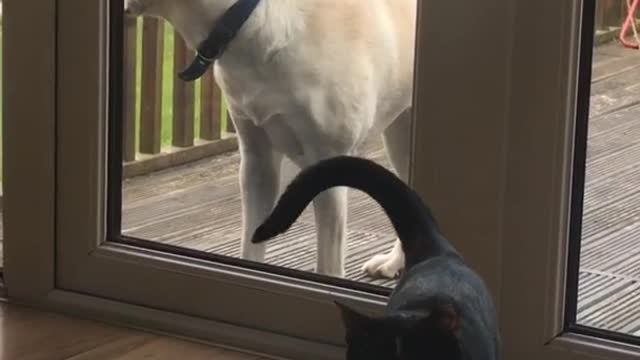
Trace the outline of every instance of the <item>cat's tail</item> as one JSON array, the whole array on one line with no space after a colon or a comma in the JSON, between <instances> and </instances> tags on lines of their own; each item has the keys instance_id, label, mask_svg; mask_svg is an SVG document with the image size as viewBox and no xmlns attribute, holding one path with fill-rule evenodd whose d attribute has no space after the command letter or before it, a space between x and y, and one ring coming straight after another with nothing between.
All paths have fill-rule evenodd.
<instances>
[{"instance_id":1,"label":"cat's tail","mask_svg":"<svg viewBox=\"0 0 640 360\"><path fill-rule=\"evenodd\" d=\"M405 255L407 269L426 258L455 251L448 242L440 233L431 213L418 195L392 172L373 162L362 158L347 156L339 156L322 161L301 171L285 190L271 214L255 232L252 240L253 244L263 242L286 231L300 215L316 195L332 187L345 186L357 189L366 193L378 202L388 216L395 229L402 244Z\"/></svg>"}]
</instances>

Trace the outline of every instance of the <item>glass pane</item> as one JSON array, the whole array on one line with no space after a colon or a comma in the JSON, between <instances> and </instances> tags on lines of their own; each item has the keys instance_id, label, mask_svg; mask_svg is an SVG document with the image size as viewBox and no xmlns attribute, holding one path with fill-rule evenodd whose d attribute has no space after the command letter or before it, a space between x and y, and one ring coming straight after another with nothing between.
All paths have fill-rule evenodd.
<instances>
[{"instance_id":1,"label":"glass pane","mask_svg":"<svg viewBox=\"0 0 640 360\"><path fill-rule=\"evenodd\" d=\"M279 193L299 170L321 158L348 153L369 158L392 169L389 155L405 179L409 169L411 120L408 107L412 90L416 1L406 0L381 7L377 18L356 17L343 26L298 27L297 2L282 2L277 12L265 11L263 1L254 11L273 25L272 33L253 36L252 16L227 49L219 63L225 82L216 79L212 67L196 82L185 82L176 76L192 62L195 53L185 44L207 36L170 20L176 17L152 0L124 1L129 14L125 19L124 40L124 96L122 130L119 135L124 159L121 194L121 218L120 241L221 261L239 258L317 274L317 229L313 206L309 207L287 233L268 243L264 260L259 249L251 248L243 257L240 244L267 215ZM393 279L365 274L362 265L376 255L388 253L394 247L395 233L388 219L379 206L364 194L356 191L334 190L317 201L323 244L340 240L340 204L348 203L347 229L344 235L346 259L342 267L338 255L333 257L339 265L320 265L320 273L383 286L393 285ZM340 23L339 12L315 10L308 14L307 23ZM361 48L348 40L380 45L376 50L365 46L346 57L336 55L335 50ZM346 2L341 11L359 14L358 6L371 7L370 1ZM349 107L363 107L369 102L377 104L369 115L353 116ZM209 2L213 19L225 11L214 2ZM397 63L374 60L381 58L374 51ZM242 155L237 142L241 136L244 144ZM305 36L317 36L313 43L303 40ZM185 1L181 11L193 12ZM203 23L202 28L213 28L214 23ZM349 36L355 31L367 39ZM203 18L194 12L194 20ZM343 48L331 48L336 42ZM243 225L243 208L247 214Z\"/></svg>"},{"instance_id":2,"label":"glass pane","mask_svg":"<svg viewBox=\"0 0 640 360\"><path fill-rule=\"evenodd\" d=\"M640 335L640 247L640 157L640 59L637 45L640 41L634 26L638 19L630 18L630 27L620 30L627 16L627 4L623 1L600 0L596 2L595 28L588 119L588 134L586 138L586 152L581 227L576 235L581 237L579 271L576 275L578 285L577 298L576 325L630 335ZM620 33L627 34L622 43L617 39ZM583 157L579 150L578 158Z\"/></svg>"}]
</instances>

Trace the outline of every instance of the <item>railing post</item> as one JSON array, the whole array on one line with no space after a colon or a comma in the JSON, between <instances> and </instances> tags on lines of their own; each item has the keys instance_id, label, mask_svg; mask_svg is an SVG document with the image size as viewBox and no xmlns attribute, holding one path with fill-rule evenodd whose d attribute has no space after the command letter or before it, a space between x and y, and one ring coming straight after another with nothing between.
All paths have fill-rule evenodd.
<instances>
[{"instance_id":1,"label":"railing post","mask_svg":"<svg viewBox=\"0 0 640 360\"><path fill-rule=\"evenodd\" d=\"M135 145L136 141L135 137L136 123L135 125L136 115L136 83L137 35L138 31L137 26L137 19L129 17L125 17L124 42L124 56L123 103L123 159L125 162L134 161L136 156L136 150Z\"/></svg>"},{"instance_id":2,"label":"railing post","mask_svg":"<svg viewBox=\"0 0 640 360\"><path fill-rule=\"evenodd\" d=\"M230 113L227 110L226 115L226 131L229 133L234 133L236 132L234 124L231 117Z\"/></svg>"},{"instance_id":3,"label":"railing post","mask_svg":"<svg viewBox=\"0 0 640 360\"><path fill-rule=\"evenodd\" d=\"M221 127L220 116L221 106L220 102L221 96L220 91L215 81L212 69L209 69L201 79L201 95L200 138L209 141L221 139Z\"/></svg>"},{"instance_id":4,"label":"railing post","mask_svg":"<svg viewBox=\"0 0 640 360\"><path fill-rule=\"evenodd\" d=\"M173 90L173 125L172 145L179 147L189 147L194 145L194 97L195 87L194 82L184 82L175 75ZM188 51L185 43L179 35L175 33L174 40L174 74L177 74L185 68L192 59L191 51Z\"/></svg>"},{"instance_id":5,"label":"railing post","mask_svg":"<svg viewBox=\"0 0 640 360\"><path fill-rule=\"evenodd\" d=\"M609 30L610 27L620 27L625 17L627 7L626 0L596 0L596 13L595 26L596 30Z\"/></svg>"},{"instance_id":6,"label":"railing post","mask_svg":"<svg viewBox=\"0 0 640 360\"><path fill-rule=\"evenodd\" d=\"M148 154L159 154L161 149L162 83L162 73L164 38L164 24L159 20L151 18L144 18L143 24L142 78L141 103L140 140L140 152Z\"/></svg>"}]
</instances>

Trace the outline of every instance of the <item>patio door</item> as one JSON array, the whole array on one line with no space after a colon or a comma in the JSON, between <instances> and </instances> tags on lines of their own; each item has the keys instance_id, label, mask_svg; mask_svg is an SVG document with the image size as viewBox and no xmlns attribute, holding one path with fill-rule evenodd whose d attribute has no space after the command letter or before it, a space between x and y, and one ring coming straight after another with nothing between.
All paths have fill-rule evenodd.
<instances>
[{"instance_id":1,"label":"patio door","mask_svg":"<svg viewBox=\"0 0 640 360\"><path fill-rule=\"evenodd\" d=\"M41 4L25 0L4 6L5 76L5 118L16 119L3 129L5 165L3 210L6 248L3 272L10 298L112 321L293 358L315 359L342 358L342 328L332 300L341 299L379 310L393 281L373 281L348 269L346 278L327 277L308 271L314 251L307 219L302 219L296 232L272 248L292 260L262 264L237 259L237 229L237 207L233 191L225 193L235 177L234 129L227 122L225 104L207 77L190 89L183 84L159 82L157 74L179 68L186 53L168 26L156 21L123 23L121 1L63 0ZM638 357L637 238L638 70L637 52L611 41L611 25L620 24L626 11L622 0L418 1L414 95L409 182L430 203L447 236L487 281L499 306L505 359L630 359ZM354 198L355 221L349 223L352 265L390 246L384 218L362 198ZM172 108L170 150L162 152L162 95ZM202 166L219 169L210 197L199 198L209 179ZM375 143L364 154L385 161ZM224 214L214 206L224 203L231 205ZM193 118L193 127L176 119ZM379 248L361 247L365 243L380 244ZM193 240L191 248L184 246L185 237ZM167 165L184 164L177 170Z\"/></svg>"},{"instance_id":2,"label":"patio door","mask_svg":"<svg viewBox=\"0 0 640 360\"><path fill-rule=\"evenodd\" d=\"M341 358L342 328L333 300L340 299L379 310L394 281L369 279L360 272L361 264L376 253L384 253L392 247L394 236L384 215L361 195L351 195L346 276L338 279L313 272L314 228L306 214L290 234L272 244L263 264L239 258L240 209L237 182L236 130L227 114L225 101L208 74L194 86L172 79L191 56L169 25L153 19L124 20L120 1L68 0L58 2L58 81L56 226L56 277L47 302L68 309L70 304L98 316L230 345L297 358ZM427 198L453 241L484 276L498 295L500 278L498 242L482 242L499 237L501 174L508 83L509 37L503 33L511 18L509 0L482 4L470 0L448 4L437 1L418 1L414 104L410 119L401 128L408 151L403 159L410 166L408 182ZM369 139L360 153L388 165L379 139ZM448 28L461 16L474 26ZM281 171L290 177L295 173L285 161ZM475 53L475 66L469 66L468 51ZM470 36L493 40L489 45L473 40ZM161 137L170 131L167 144ZM170 122L162 119L170 111Z\"/></svg>"},{"instance_id":3,"label":"patio door","mask_svg":"<svg viewBox=\"0 0 640 360\"><path fill-rule=\"evenodd\" d=\"M55 207L22 216L10 226L13 241L5 269L10 296L111 320L293 358L342 358L342 326L333 302L336 298L379 311L394 282L366 277L358 269L370 256L390 250L394 236L379 209L360 194L350 194L346 272L344 277L328 277L313 271L315 252L313 217L308 211L292 231L269 246L264 263L239 258L240 209L237 182L237 130L230 123L225 102L209 73L192 87L173 79L191 55L169 25L156 20L124 20L121 1L59 0L56 11L38 13L47 29L41 35L56 33L55 48L48 52L49 65L55 54L55 89L39 89L44 99L55 99L55 131L38 118L45 140L37 157L43 174L55 173L55 185L37 176L43 198L55 194ZM507 359L621 359L637 357L635 246L635 126L637 65L629 51L594 34L595 0L550 1L477 0L447 1L417 1L414 107L410 123L402 132L410 145L408 181L432 207L448 238L487 281L498 304ZM27 192L15 179L6 183L13 196L6 199L6 210L19 209ZM369 139L361 154L389 166L379 139ZM26 126L15 126L5 135L17 140L30 136ZM297 170L287 161L282 165L283 186ZM55 221L55 243L45 234ZM35 250L40 267L28 266Z\"/></svg>"},{"instance_id":4,"label":"patio door","mask_svg":"<svg viewBox=\"0 0 640 360\"><path fill-rule=\"evenodd\" d=\"M637 79L638 59L637 50L625 47L615 39L628 11L625 2L584 0L561 2L520 2L516 14L533 14L531 20L516 30L515 55L527 47L535 56L514 58L511 118L520 123L509 130L509 150L506 173L502 299L502 327L507 358L533 359L636 359L640 354L638 331L638 242L637 159L634 154L637 149ZM626 42L634 43L633 31L630 27ZM545 19L543 24L532 19Z\"/></svg>"}]
</instances>

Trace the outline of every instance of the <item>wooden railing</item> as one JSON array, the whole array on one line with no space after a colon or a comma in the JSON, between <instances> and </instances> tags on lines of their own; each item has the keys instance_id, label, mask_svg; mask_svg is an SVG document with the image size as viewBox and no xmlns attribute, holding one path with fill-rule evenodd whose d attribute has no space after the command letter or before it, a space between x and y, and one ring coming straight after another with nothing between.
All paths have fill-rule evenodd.
<instances>
[{"instance_id":1,"label":"wooden railing","mask_svg":"<svg viewBox=\"0 0 640 360\"><path fill-rule=\"evenodd\" d=\"M187 49L183 40L167 24L160 20L146 18L144 19L126 19L125 25L124 54L123 148L124 176L133 176L181 164L237 149L237 142L233 134L233 128L224 107L224 101L220 91L215 82L211 68L198 82L187 83L177 78L177 73L185 68L193 58L193 53Z\"/></svg>"},{"instance_id":2,"label":"wooden railing","mask_svg":"<svg viewBox=\"0 0 640 360\"><path fill-rule=\"evenodd\" d=\"M612 41L617 41L621 27L627 16L627 0L596 0L595 29L595 45L597 46ZM640 27L640 22L638 22L638 14L636 14L636 24ZM631 36L631 32L627 35Z\"/></svg>"},{"instance_id":3,"label":"wooden railing","mask_svg":"<svg viewBox=\"0 0 640 360\"><path fill-rule=\"evenodd\" d=\"M596 14L595 25L596 31L606 31L620 27L626 16L627 8L626 0L596 0Z\"/></svg>"}]
</instances>

